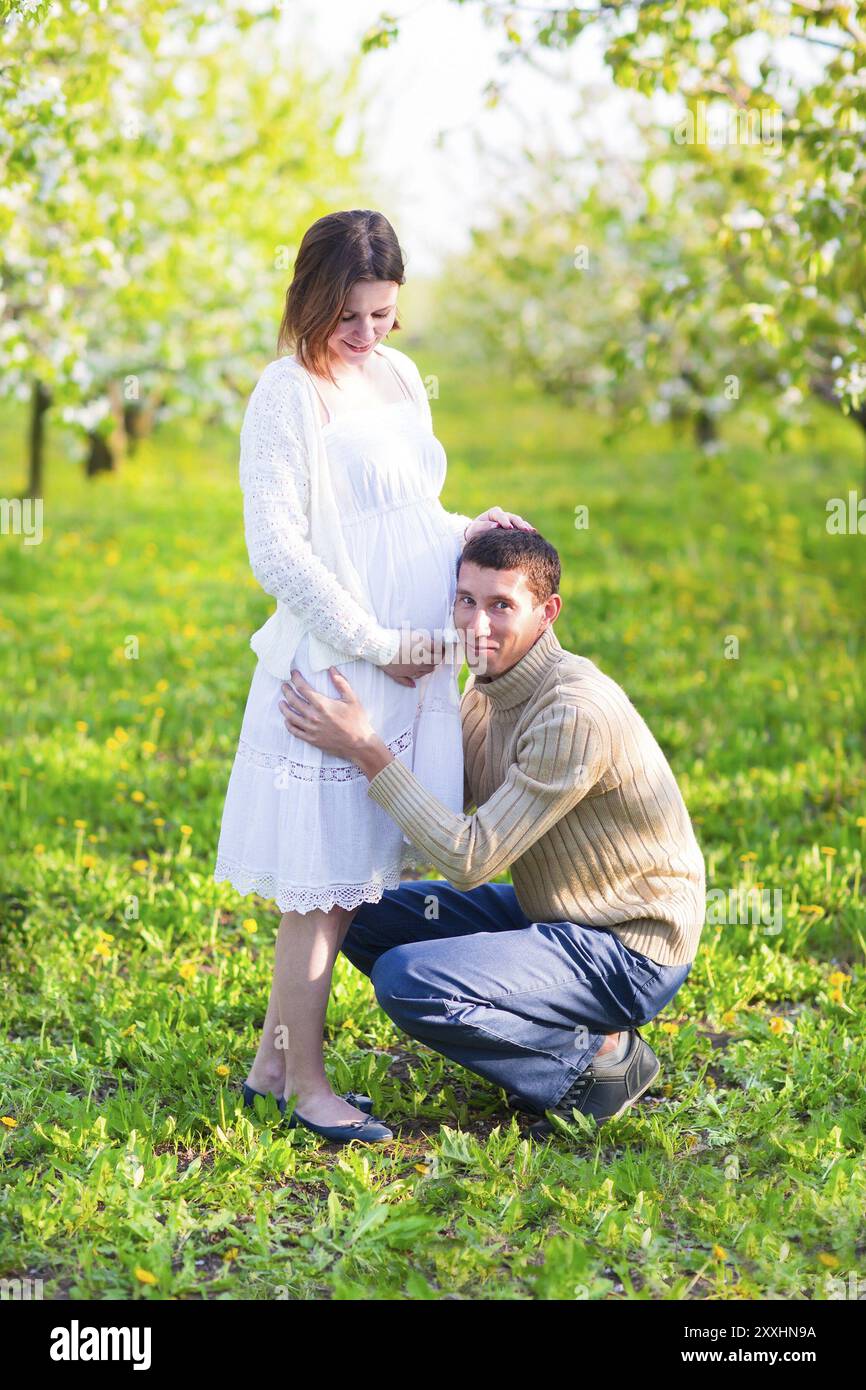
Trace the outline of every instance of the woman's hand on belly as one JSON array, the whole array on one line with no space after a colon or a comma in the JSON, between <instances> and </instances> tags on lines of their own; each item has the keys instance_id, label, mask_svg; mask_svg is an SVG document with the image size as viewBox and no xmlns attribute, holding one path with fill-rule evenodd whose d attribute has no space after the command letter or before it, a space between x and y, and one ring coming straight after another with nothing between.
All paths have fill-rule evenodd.
<instances>
[{"instance_id":1,"label":"woman's hand on belly","mask_svg":"<svg viewBox=\"0 0 866 1390\"><path fill-rule=\"evenodd\" d=\"M412 629L401 637L401 646L400 651L404 659L396 661L380 668L400 684L415 686L415 679L431 673L446 656L444 636L441 630Z\"/></svg>"}]
</instances>

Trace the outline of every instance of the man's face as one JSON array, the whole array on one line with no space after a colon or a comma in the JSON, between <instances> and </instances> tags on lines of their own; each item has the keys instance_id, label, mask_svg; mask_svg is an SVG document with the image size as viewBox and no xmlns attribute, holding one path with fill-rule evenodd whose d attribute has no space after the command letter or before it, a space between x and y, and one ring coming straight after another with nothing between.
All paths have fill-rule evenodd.
<instances>
[{"instance_id":1,"label":"man's face","mask_svg":"<svg viewBox=\"0 0 866 1390\"><path fill-rule=\"evenodd\" d=\"M453 614L455 626L462 635L468 667L482 681L503 674L526 654L546 625L554 620L561 608L561 596L553 595L544 603L537 602L528 586L526 574L521 570L496 570L465 561L460 564Z\"/></svg>"}]
</instances>

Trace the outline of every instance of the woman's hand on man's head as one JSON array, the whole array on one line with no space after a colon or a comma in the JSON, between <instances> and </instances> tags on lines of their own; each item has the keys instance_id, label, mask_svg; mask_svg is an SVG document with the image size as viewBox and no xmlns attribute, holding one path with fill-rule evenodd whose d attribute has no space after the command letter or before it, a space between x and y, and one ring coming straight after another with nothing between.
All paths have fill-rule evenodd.
<instances>
[{"instance_id":1,"label":"woman's hand on man's head","mask_svg":"<svg viewBox=\"0 0 866 1390\"><path fill-rule=\"evenodd\" d=\"M494 506L477 516L466 529L464 536L464 542L468 542L474 536L497 527L511 529L538 530L534 526L518 514L508 512L498 506Z\"/></svg>"}]
</instances>

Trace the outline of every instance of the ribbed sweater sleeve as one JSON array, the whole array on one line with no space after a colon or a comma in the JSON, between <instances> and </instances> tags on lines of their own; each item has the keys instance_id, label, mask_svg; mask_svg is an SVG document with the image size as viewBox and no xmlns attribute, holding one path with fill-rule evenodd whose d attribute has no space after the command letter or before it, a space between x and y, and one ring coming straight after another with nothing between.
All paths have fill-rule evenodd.
<instances>
[{"instance_id":1,"label":"ribbed sweater sleeve","mask_svg":"<svg viewBox=\"0 0 866 1390\"><path fill-rule=\"evenodd\" d=\"M469 782L466 767L464 762L463 785L463 807L464 813L468 811L471 806L475 804L474 799Z\"/></svg>"},{"instance_id":2,"label":"ribbed sweater sleeve","mask_svg":"<svg viewBox=\"0 0 866 1390\"><path fill-rule=\"evenodd\" d=\"M605 743L592 720L573 703L561 702L529 727L521 737L504 781L472 816L457 816L434 797L403 762L396 758L377 773L368 786L368 794L390 814L411 841L428 855L432 864L458 888L466 892L502 872L540 838L591 789L603 772L606 759Z\"/></svg>"},{"instance_id":3,"label":"ribbed sweater sleeve","mask_svg":"<svg viewBox=\"0 0 866 1390\"><path fill-rule=\"evenodd\" d=\"M312 548L309 539L309 445L305 443L300 381L294 380L279 359L265 367L248 401L241 429L239 474L243 497L245 538L252 572L265 592L287 604L319 638L352 656L385 666L396 658L400 640L400 629L382 627L356 600Z\"/></svg>"}]
</instances>

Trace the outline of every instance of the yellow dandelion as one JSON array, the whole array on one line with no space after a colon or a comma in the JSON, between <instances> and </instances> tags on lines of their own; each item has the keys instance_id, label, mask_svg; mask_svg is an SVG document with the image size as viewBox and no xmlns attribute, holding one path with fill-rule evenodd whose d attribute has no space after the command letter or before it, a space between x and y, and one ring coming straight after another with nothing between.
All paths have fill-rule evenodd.
<instances>
[{"instance_id":1,"label":"yellow dandelion","mask_svg":"<svg viewBox=\"0 0 866 1390\"><path fill-rule=\"evenodd\" d=\"M856 819L856 825L861 828L866 828L866 816L861 816Z\"/></svg>"},{"instance_id":2,"label":"yellow dandelion","mask_svg":"<svg viewBox=\"0 0 866 1390\"><path fill-rule=\"evenodd\" d=\"M242 922L242 929L251 934L257 932L257 923L256 919L248 918Z\"/></svg>"},{"instance_id":3,"label":"yellow dandelion","mask_svg":"<svg viewBox=\"0 0 866 1390\"><path fill-rule=\"evenodd\" d=\"M73 823L74 827L78 829L85 829L87 825L87 821L83 819L75 819Z\"/></svg>"},{"instance_id":4,"label":"yellow dandelion","mask_svg":"<svg viewBox=\"0 0 866 1390\"><path fill-rule=\"evenodd\" d=\"M140 790L135 790L130 795L130 799L135 802L139 803L144 802L146 798L144 792Z\"/></svg>"},{"instance_id":5,"label":"yellow dandelion","mask_svg":"<svg viewBox=\"0 0 866 1390\"><path fill-rule=\"evenodd\" d=\"M42 855L45 851L45 847L43 843L39 843L34 846L34 854L38 856Z\"/></svg>"},{"instance_id":6,"label":"yellow dandelion","mask_svg":"<svg viewBox=\"0 0 866 1390\"><path fill-rule=\"evenodd\" d=\"M833 847L829 846L820 846L820 852L825 855L829 857L833 857L837 854L837 850Z\"/></svg>"},{"instance_id":7,"label":"yellow dandelion","mask_svg":"<svg viewBox=\"0 0 866 1390\"><path fill-rule=\"evenodd\" d=\"M829 983L834 986L841 986L847 984L850 980L850 976L841 971L834 971L829 977Z\"/></svg>"},{"instance_id":8,"label":"yellow dandelion","mask_svg":"<svg viewBox=\"0 0 866 1390\"><path fill-rule=\"evenodd\" d=\"M162 678L155 683L155 690L161 692L166 691L169 687L168 679Z\"/></svg>"},{"instance_id":9,"label":"yellow dandelion","mask_svg":"<svg viewBox=\"0 0 866 1390\"><path fill-rule=\"evenodd\" d=\"M818 1259L825 1267L832 1268L836 1268L839 1264L839 1260L837 1256L831 1253L825 1252L819 1252Z\"/></svg>"},{"instance_id":10,"label":"yellow dandelion","mask_svg":"<svg viewBox=\"0 0 866 1390\"><path fill-rule=\"evenodd\" d=\"M137 859L132 863L132 867L136 872L143 873L147 871L149 867L149 861L146 859Z\"/></svg>"},{"instance_id":11,"label":"yellow dandelion","mask_svg":"<svg viewBox=\"0 0 866 1390\"><path fill-rule=\"evenodd\" d=\"M83 720L79 720L75 722L75 727L78 732L86 732L89 726L87 721Z\"/></svg>"},{"instance_id":12,"label":"yellow dandelion","mask_svg":"<svg viewBox=\"0 0 866 1390\"><path fill-rule=\"evenodd\" d=\"M223 1258L224 1260L229 1262L237 1259L239 1254L239 1249L236 1247L232 1247L224 1253Z\"/></svg>"},{"instance_id":13,"label":"yellow dandelion","mask_svg":"<svg viewBox=\"0 0 866 1390\"><path fill-rule=\"evenodd\" d=\"M840 1004L844 1003L843 997L840 988L835 988L829 992L829 997L832 1001Z\"/></svg>"},{"instance_id":14,"label":"yellow dandelion","mask_svg":"<svg viewBox=\"0 0 866 1390\"><path fill-rule=\"evenodd\" d=\"M119 726L114 729L114 737L118 742L122 744L128 741L130 735L121 727Z\"/></svg>"},{"instance_id":15,"label":"yellow dandelion","mask_svg":"<svg viewBox=\"0 0 866 1390\"><path fill-rule=\"evenodd\" d=\"M94 954L98 955L106 959L110 958L111 952L107 943L103 942L98 942L94 948Z\"/></svg>"},{"instance_id":16,"label":"yellow dandelion","mask_svg":"<svg viewBox=\"0 0 866 1390\"><path fill-rule=\"evenodd\" d=\"M679 1031L679 1024L675 1022L664 1022L661 1026L663 1032L673 1035Z\"/></svg>"},{"instance_id":17,"label":"yellow dandelion","mask_svg":"<svg viewBox=\"0 0 866 1390\"><path fill-rule=\"evenodd\" d=\"M150 741L144 741L141 746L143 752L151 754L157 751L157 745Z\"/></svg>"},{"instance_id":18,"label":"yellow dandelion","mask_svg":"<svg viewBox=\"0 0 866 1390\"><path fill-rule=\"evenodd\" d=\"M65 816L59 816L55 818L58 825L65 826L67 822Z\"/></svg>"},{"instance_id":19,"label":"yellow dandelion","mask_svg":"<svg viewBox=\"0 0 866 1390\"><path fill-rule=\"evenodd\" d=\"M165 826L165 821L163 817L155 817L152 822L155 826L160 827Z\"/></svg>"},{"instance_id":20,"label":"yellow dandelion","mask_svg":"<svg viewBox=\"0 0 866 1390\"><path fill-rule=\"evenodd\" d=\"M422 1163L418 1163L413 1165L416 1171L423 1175L427 1175L430 1170L428 1165Z\"/></svg>"},{"instance_id":21,"label":"yellow dandelion","mask_svg":"<svg viewBox=\"0 0 866 1390\"><path fill-rule=\"evenodd\" d=\"M192 835L193 831L192 827L184 824L180 826L180 832L182 835L187 837Z\"/></svg>"},{"instance_id":22,"label":"yellow dandelion","mask_svg":"<svg viewBox=\"0 0 866 1390\"><path fill-rule=\"evenodd\" d=\"M17 1121L12 1116L5 1116L0 1117L0 1122L10 1128L17 1127Z\"/></svg>"},{"instance_id":23,"label":"yellow dandelion","mask_svg":"<svg viewBox=\"0 0 866 1390\"><path fill-rule=\"evenodd\" d=\"M758 857L756 852L749 851L740 855L740 860L744 862L749 861L755 861Z\"/></svg>"},{"instance_id":24,"label":"yellow dandelion","mask_svg":"<svg viewBox=\"0 0 866 1390\"><path fill-rule=\"evenodd\" d=\"M148 1270L141 1267L135 1267L134 1274L138 1282L149 1285L155 1285L157 1281L156 1277Z\"/></svg>"},{"instance_id":25,"label":"yellow dandelion","mask_svg":"<svg viewBox=\"0 0 866 1390\"><path fill-rule=\"evenodd\" d=\"M216 1074L223 1077L230 1075L230 1069L226 1064L221 1064L216 1067Z\"/></svg>"},{"instance_id":26,"label":"yellow dandelion","mask_svg":"<svg viewBox=\"0 0 866 1390\"><path fill-rule=\"evenodd\" d=\"M186 962L179 967L179 972L182 978L186 980L192 979L195 975L198 967L192 962Z\"/></svg>"},{"instance_id":27,"label":"yellow dandelion","mask_svg":"<svg viewBox=\"0 0 866 1390\"><path fill-rule=\"evenodd\" d=\"M88 869L94 867L97 861L95 856L91 854L84 854L81 858L82 867Z\"/></svg>"},{"instance_id":28,"label":"yellow dandelion","mask_svg":"<svg viewBox=\"0 0 866 1390\"><path fill-rule=\"evenodd\" d=\"M782 1018L778 1016L772 1016L769 1021L769 1028L774 1034L778 1035L786 1031L786 1021Z\"/></svg>"},{"instance_id":29,"label":"yellow dandelion","mask_svg":"<svg viewBox=\"0 0 866 1390\"><path fill-rule=\"evenodd\" d=\"M121 1036L130 1036L135 1033L137 1028L137 1024L133 1023L121 1032Z\"/></svg>"},{"instance_id":30,"label":"yellow dandelion","mask_svg":"<svg viewBox=\"0 0 866 1390\"><path fill-rule=\"evenodd\" d=\"M725 1261L729 1258L727 1253L724 1248L717 1244L712 1247L713 1256L718 1260Z\"/></svg>"},{"instance_id":31,"label":"yellow dandelion","mask_svg":"<svg viewBox=\"0 0 866 1390\"><path fill-rule=\"evenodd\" d=\"M106 747L113 751L120 747L120 745L117 739L113 737L106 738Z\"/></svg>"}]
</instances>

